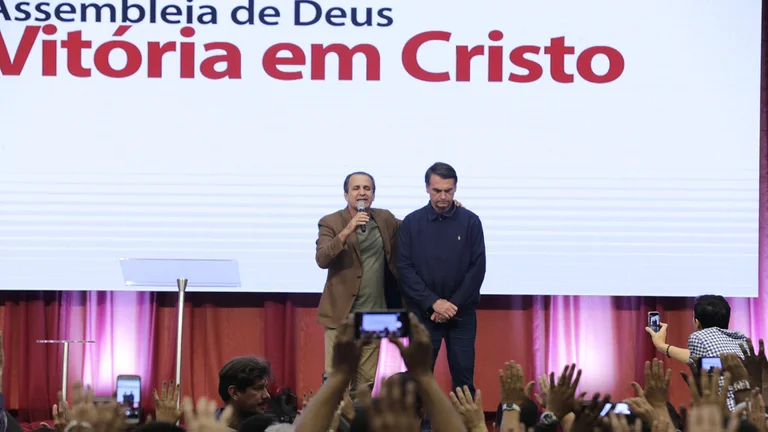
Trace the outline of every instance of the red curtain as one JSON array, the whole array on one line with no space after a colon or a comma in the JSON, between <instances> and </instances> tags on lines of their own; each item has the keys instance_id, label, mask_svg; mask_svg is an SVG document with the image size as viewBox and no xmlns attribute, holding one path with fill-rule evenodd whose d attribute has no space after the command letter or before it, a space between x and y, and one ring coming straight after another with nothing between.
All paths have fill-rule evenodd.
<instances>
[{"instance_id":1,"label":"red curtain","mask_svg":"<svg viewBox=\"0 0 768 432\"><path fill-rule=\"evenodd\" d=\"M175 293L45 293L6 293L2 308L6 361L3 385L7 409L18 410L21 421L49 420L51 406L61 385L61 347L35 343L38 339L94 338L101 347L75 347L71 349L70 382L81 377L103 395L110 393L117 374L138 373L143 378L142 399L151 402L151 389L174 377L177 315ZM670 343L685 346L692 324L691 299L670 299L549 297L485 296L478 314L476 385L484 391L486 408L490 412L498 401L497 369L507 360L519 361L531 377L574 360L585 370L584 391L608 391L616 397L631 397L631 381L642 381L643 362L658 355L642 330L648 310L660 310L670 326ZM265 356L274 364L275 386L285 386L301 393L319 387L323 370L323 331L314 318L318 295L209 294L188 294L185 310L182 386L184 395L217 397L218 369L233 356L251 354ZM762 333L750 327L752 300L737 299L733 301L735 327ZM686 390L677 372L686 368L681 364L667 361L675 372L671 395L675 404L687 401ZM444 351L435 372L446 392L451 384ZM130 359L128 369L118 365Z\"/></svg>"}]
</instances>

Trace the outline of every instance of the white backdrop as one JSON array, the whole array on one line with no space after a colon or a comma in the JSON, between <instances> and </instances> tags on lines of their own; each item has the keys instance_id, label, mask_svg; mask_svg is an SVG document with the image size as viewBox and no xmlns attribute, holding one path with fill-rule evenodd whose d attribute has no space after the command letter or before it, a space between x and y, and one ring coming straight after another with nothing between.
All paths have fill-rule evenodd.
<instances>
[{"instance_id":1,"label":"white backdrop","mask_svg":"<svg viewBox=\"0 0 768 432\"><path fill-rule=\"evenodd\" d=\"M451 163L459 173L457 198L482 218L485 231L489 267L482 293L632 295L693 295L713 291L735 296L757 296L760 1L652 1L629 3L611 1L491 1L404 0L320 3L324 6L391 8L392 26L294 26L294 2L276 1L281 17L277 26L232 24L229 11L243 2L217 1L218 24L196 25L194 38L179 36L181 25L141 22L119 37L113 37L117 24L106 22L62 22L51 16L57 34L37 36L22 71L13 75L3 51L13 59L25 28L46 22L20 21L15 0L4 0L11 22L0 12L0 67L0 216L0 290L163 289L156 287L126 287L119 259L236 259L242 286L223 290L321 292L325 275L314 262L318 218L343 207L342 182L348 171L365 170L377 177L376 207L389 208L400 218L427 203L422 174L435 160ZM326 80L310 80L310 66L279 66L283 71L303 71L304 80L275 80L264 71L263 54L276 43L292 43L304 49L311 63L310 44L373 44L381 54L381 79L367 82L365 56L355 56L353 80L340 82L335 55L327 56ZM130 41L143 53L141 69L128 78L109 78L94 68L90 78L77 78L68 69L67 52L59 46L56 76L43 76L43 40L61 40L77 29L94 44L82 54L82 66L93 69L95 48L110 40ZM148 78L147 41L196 43L196 65L209 56L203 44L227 41L240 49L242 78L209 80L196 68L195 79L179 79L179 51L165 55L162 78ZM604 84L589 83L576 73L576 56L591 46L610 46L622 54L626 66L618 80ZM473 59L471 82L455 82L456 45L504 45L504 82L488 82L487 57ZM405 43L416 34L433 30L453 32L451 41L426 43L417 57L425 70L451 72L451 82L422 82L405 72L401 56ZM543 76L531 84L505 81L509 72L525 73L508 62L509 51L522 44L542 47L541 54L525 56L542 64ZM575 74L573 83L557 83L550 75L550 57L542 49L561 35L576 52L565 59L565 72ZM608 70L607 58L598 55L591 66L599 76ZM109 58L118 70L127 60L117 51ZM490 30L501 30L505 37L497 43L488 40Z\"/></svg>"}]
</instances>

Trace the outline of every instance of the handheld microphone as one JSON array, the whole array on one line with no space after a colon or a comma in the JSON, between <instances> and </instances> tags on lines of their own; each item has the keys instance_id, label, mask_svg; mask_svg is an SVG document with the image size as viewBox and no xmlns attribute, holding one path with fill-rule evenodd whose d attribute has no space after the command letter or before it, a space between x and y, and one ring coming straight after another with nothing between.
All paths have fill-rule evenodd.
<instances>
[{"instance_id":1,"label":"handheld microphone","mask_svg":"<svg viewBox=\"0 0 768 432\"><path fill-rule=\"evenodd\" d=\"M358 213L367 211L366 210L365 203L362 201L358 201L357 204L357 211ZM360 228L361 228L361 232L364 233L366 232L366 225L361 225Z\"/></svg>"}]
</instances>

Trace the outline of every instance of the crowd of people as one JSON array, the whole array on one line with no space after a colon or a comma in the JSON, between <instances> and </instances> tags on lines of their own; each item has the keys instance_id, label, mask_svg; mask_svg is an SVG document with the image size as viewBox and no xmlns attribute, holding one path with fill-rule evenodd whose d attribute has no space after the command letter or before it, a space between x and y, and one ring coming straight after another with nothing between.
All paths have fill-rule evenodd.
<instances>
[{"instance_id":1,"label":"crowd of people","mask_svg":"<svg viewBox=\"0 0 768 432\"><path fill-rule=\"evenodd\" d=\"M298 415L290 420L276 416L270 410L271 395L268 390L271 374L268 360L250 356L233 358L219 372L219 401L201 398L195 402L187 396L180 405L179 386L171 382L154 393L154 413L141 425L127 425L124 411L117 402L99 403L89 388L78 382L71 387L71 404L59 397L59 402L52 407L53 424L44 424L35 432L117 432L134 428L136 432L370 432L488 432L534 432L637 431L768 432L767 414L763 397L764 385L768 386L768 364L761 339L757 351L751 340L726 328L708 325L711 317L730 318L730 310L722 297L707 296L700 298L694 311L697 330L690 336L689 351L666 344L664 323L659 332L648 329L658 349L671 357L688 352L689 374L683 374L692 394L690 404L675 408L669 401L669 388L672 372L658 359L646 362L644 384L632 383L637 396L624 401L612 401L611 395L598 393L591 395L578 391L582 371L574 364L539 378L536 393L534 382L526 378L520 365L510 362L499 366L499 388L486 390L499 392L500 400L494 420L489 428L482 405L482 391L460 386L446 396L433 376L432 345L429 331L413 313L409 315L411 333L408 345L393 337L389 341L399 349L408 371L388 377L382 384L380 394L372 396L370 383L361 383L354 393L350 391L357 373L364 349L372 340L355 338L354 320L347 318L339 326L332 352L330 373L317 392L305 397ZM719 357L722 367L702 372L696 367L697 356ZM3 409L0 416L0 432L20 432L19 424ZM619 414L610 407L622 402L629 406L629 414ZM0 334L0 371L4 362Z\"/></svg>"}]
</instances>

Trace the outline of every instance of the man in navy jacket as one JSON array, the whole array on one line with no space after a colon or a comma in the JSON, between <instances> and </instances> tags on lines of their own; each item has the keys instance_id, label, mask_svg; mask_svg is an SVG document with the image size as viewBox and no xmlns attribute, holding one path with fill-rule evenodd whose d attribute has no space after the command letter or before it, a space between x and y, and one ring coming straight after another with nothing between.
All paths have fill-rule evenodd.
<instances>
[{"instance_id":1,"label":"man in navy jacket","mask_svg":"<svg viewBox=\"0 0 768 432\"><path fill-rule=\"evenodd\" d=\"M455 206L454 199L458 178L456 172L449 164L435 163L426 172L425 181L430 200L426 206L411 213L403 220L399 233L399 252L397 268L404 297L409 309L417 314L430 332L433 349L433 368L443 339L446 340L449 367L454 387L468 386L474 395L473 377L474 373L476 327L476 307L480 298L480 289L486 272L486 261L483 228L478 216L465 208Z\"/></svg>"}]
</instances>

